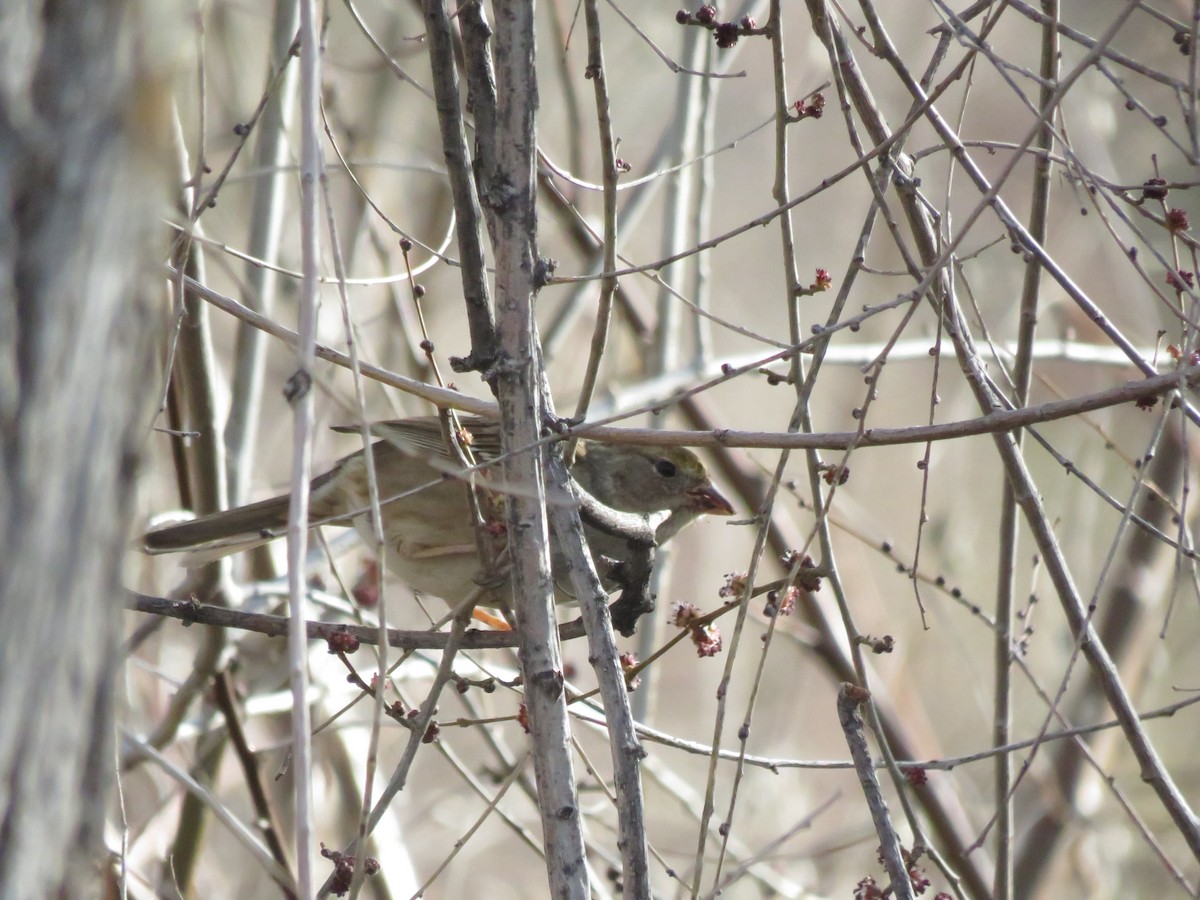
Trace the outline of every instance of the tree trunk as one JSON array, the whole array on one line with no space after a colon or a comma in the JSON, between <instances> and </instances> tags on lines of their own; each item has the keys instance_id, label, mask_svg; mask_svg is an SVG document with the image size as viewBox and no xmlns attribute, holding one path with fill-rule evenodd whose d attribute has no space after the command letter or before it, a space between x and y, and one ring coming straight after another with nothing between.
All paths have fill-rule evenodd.
<instances>
[{"instance_id":1,"label":"tree trunk","mask_svg":"<svg viewBox=\"0 0 1200 900\"><path fill-rule=\"evenodd\" d=\"M11 4L0 15L0 447L0 548L0 824L0 897L80 896L99 892L103 817L114 761L113 692L123 595L121 572L136 465L160 377L150 341L156 320L148 303L153 247L165 206L168 68L166 20L151 29L144 17L165 14L114 0Z\"/></svg>"}]
</instances>

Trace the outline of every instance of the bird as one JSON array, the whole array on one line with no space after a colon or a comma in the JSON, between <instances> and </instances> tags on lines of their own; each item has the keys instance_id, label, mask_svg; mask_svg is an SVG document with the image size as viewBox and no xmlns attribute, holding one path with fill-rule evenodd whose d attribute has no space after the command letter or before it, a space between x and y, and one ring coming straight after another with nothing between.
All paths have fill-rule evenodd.
<instances>
[{"instance_id":1,"label":"bird","mask_svg":"<svg viewBox=\"0 0 1200 900\"><path fill-rule=\"evenodd\" d=\"M503 503L509 491L501 481L499 467L483 465L501 455L499 426L493 421L461 415L454 448L448 439L452 433L438 416L426 416L371 423L370 432L379 439L372 445L387 568L418 593L439 596L453 606L473 601L478 618L500 627L502 622L477 608L508 609L512 586L504 570ZM713 483L701 459L683 447L619 445L581 439L577 445L570 471L573 480L601 503L619 511L646 515L666 513L655 529L659 545L705 514L732 516L734 509ZM257 546L281 536L286 531L290 497L286 494L144 533L143 548L151 554L189 551L191 566ZM366 457L362 450L344 457L310 483L309 525L354 526L364 542L374 547ZM625 545L621 538L584 526L592 554L619 561ZM553 552L557 600L566 603L572 599L564 562ZM493 545L491 578L479 550L482 542ZM465 476L463 454L481 464ZM338 426L334 431L359 432L358 426ZM476 508L482 513L483 529L477 527ZM474 484L476 503L470 502Z\"/></svg>"}]
</instances>

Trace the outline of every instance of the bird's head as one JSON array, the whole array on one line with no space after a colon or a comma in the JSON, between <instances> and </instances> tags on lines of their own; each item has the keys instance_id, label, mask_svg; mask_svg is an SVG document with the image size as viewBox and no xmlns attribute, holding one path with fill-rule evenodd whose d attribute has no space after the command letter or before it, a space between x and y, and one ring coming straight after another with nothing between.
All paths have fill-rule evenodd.
<instances>
[{"instance_id":1,"label":"bird's head","mask_svg":"<svg viewBox=\"0 0 1200 900\"><path fill-rule=\"evenodd\" d=\"M572 474L597 500L617 510L645 514L663 511L688 514L693 517L705 514L731 515L734 509L712 482L703 463L695 453L683 447L648 447L585 442L578 448Z\"/></svg>"}]
</instances>

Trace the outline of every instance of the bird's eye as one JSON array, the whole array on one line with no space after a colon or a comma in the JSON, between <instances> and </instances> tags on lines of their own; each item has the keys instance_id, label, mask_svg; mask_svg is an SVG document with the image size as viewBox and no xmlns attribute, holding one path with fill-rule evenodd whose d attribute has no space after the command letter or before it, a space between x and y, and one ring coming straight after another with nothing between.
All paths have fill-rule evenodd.
<instances>
[{"instance_id":1,"label":"bird's eye","mask_svg":"<svg viewBox=\"0 0 1200 900\"><path fill-rule=\"evenodd\" d=\"M672 461L666 458L660 458L654 463L657 473L666 478L673 478L677 473L677 467Z\"/></svg>"}]
</instances>

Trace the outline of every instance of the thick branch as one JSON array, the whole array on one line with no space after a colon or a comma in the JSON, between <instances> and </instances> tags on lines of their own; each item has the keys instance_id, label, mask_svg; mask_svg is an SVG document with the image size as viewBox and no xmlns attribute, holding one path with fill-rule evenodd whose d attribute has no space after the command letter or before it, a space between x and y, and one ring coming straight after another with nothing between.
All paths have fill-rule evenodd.
<instances>
[{"instance_id":1,"label":"thick branch","mask_svg":"<svg viewBox=\"0 0 1200 900\"><path fill-rule=\"evenodd\" d=\"M519 452L539 441L542 410L540 355L536 347L533 302L539 279L536 252L535 167L537 91L532 3L505 0L496 4L497 92L496 170L487 201L494 212L497 322L500 358L491 373L500 406L503 450L511 455L504 466L506 480L519 488L508 500L508 519L514 599L520 638L519 657L524 677L550 891L553 897L586 899L590 892L584 849L581 815L574 781L561 655L556 632L542 457L545 450Z\"/></svg>"}]
</instances>

